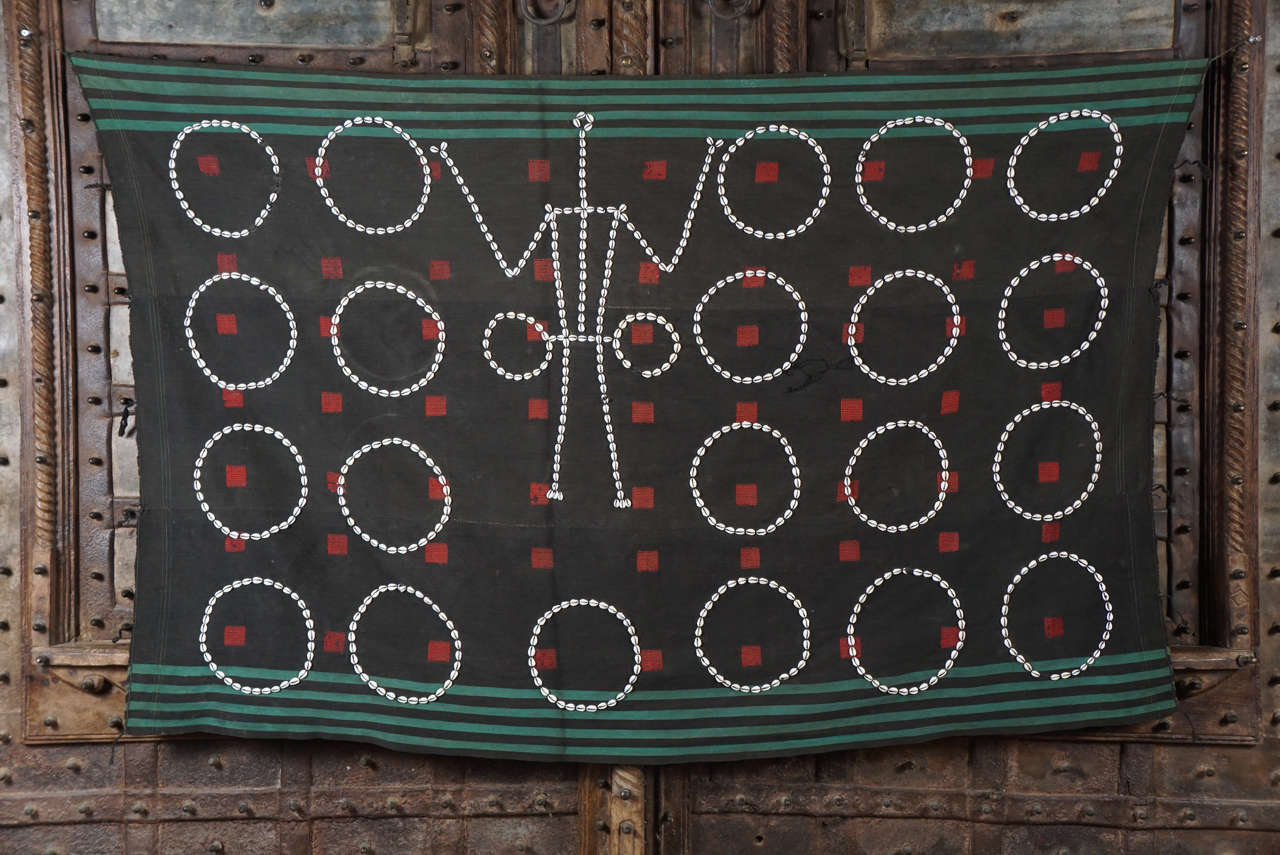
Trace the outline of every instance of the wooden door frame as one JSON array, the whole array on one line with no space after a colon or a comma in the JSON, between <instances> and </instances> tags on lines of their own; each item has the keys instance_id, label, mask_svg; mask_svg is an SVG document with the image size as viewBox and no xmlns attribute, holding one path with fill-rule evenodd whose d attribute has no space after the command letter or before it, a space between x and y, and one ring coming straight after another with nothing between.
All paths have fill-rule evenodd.
<instances>
[{"instance_id":1,"label":"wooden door frame","mask_svg":"<svg viewBox=\"0 0 1280 855\"><path fill-rule=\"evenodd\" d=\"M70 742L119 738L127 653L126 639L84 638L78 618L99 582L111 579L111 532L138 510L111 495L109 436L124 404L110 383L107 318L111 306L128 299L104 273L102 197L78 169L94 156L92 117L64 68L64 48L150 57L154 46L97 43L88 0L4 0L14 104L22 110L12 143L24 152L25 176L15 189L21 212L18 300L24 326L22 473L21 645L28 742ZM1257 404L1257 273L1262 77L1251 68L1249 47L1232 50L1263 26L1263 0L1227 0L1211 8L1183 5L1175 47L1115 56L1116 61L1191 54L1207 45L1224 56L1214 66L1182 159L1168 249L1179 279L1168 303L1199 371L1185 412L1170 402L1170 421L1184 419L1188 473L1169 488L1196 511L1193 519L1170 520L1171 537L1194 545L1182 550L1188 587L1169 592L1201 612L1200 644L1172 649L1183 701L1176 717L1086 738L1250 743L1262 735L1259 674ZM756 1L746 16L707 22L676 0L576 0L572 21L555 27L525 26L510 2L474 0L463 14L438 0L400 1L410 13L386 50L165 47L167 57L295 66L305 54L307 66L421 73L508 73L521 71L522 55L538 70L571 55L576 73L690 73L702 62L721 72L746 55L768 73L819 67L884 70L1055 65L1070 58L1028 57L994 60L881 61L866 55L865 30L851 11L862 3ZM680 849L681 773L585 768L580 778L584 841L613 851L646 839ZM692 35L704 25L715 43L698 59ZM624 840L619 830L628 821L634 833Z\"/></svg>"}]
</instances>

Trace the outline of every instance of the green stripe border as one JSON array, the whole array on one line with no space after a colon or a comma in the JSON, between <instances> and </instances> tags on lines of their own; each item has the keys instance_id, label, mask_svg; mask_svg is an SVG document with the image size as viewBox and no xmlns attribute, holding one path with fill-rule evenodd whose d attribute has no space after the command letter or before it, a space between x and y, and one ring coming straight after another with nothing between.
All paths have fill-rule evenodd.
<instances>
[{"instance_id":1,"label":"green stripe border","mask_svg":"<svg viewBox=\"0 0 1280 855\"><path fill-rule=\"evenodd\" d=\"M901 111L894 109L865 110L851 109L814 110L810 106L783 103L769 110L752 112L721 110L709 113L705 110L637 110L608 108L592 112L598 121L613 119L647 119L669 121L712 118L737 122L769 122L784 118L788 120L823 121L850 119L890 120L900 117ZM118 112L163 113L219 113L272 116L289 116L346 120L348 113L335 109L261 104L177 103L167 101L119 99L114 97L90 96L90 107L107 108ZM442 119L456 122L541 120L550 116L546 111L497 109L462 112L450 109L382 111L382 117L394 121ZM1044 112L1060 112L1080 107L1078 100L1065 102L1005 105L1000 108L986 107L956 107L948 110L948 117L1005 115L1016 112L1038 115ZM1110 113L1137 107L1165 106L1170 103L1188 104L1196 97L1193 91L1171 96L1111 99L1090 102L1091 108ZM939 128L939 135L950 133Z\"/></svg>"},{"instance_id":2,"label":"green stripe border","mask_svg":"<svg viewBox=\"0 0 1280 855\"><path fill-rule=\"evenodd\" d=\"M246 722L214 716L172 719L130 715L127 722L130 730L188 730L223 729L238 733L248 730L262 736L357 738L393 745L474 753L480 751L509 755L576 758L597 757L661 758L686 760L701 756L732 754L744 755L803 750L820 750L871 742L920 739L938 735L997 731L1010 728L1047 728L1058 726L1080 727L1099 722L1125 720L1168 712L1175 707L1171 694L1167 699L1110 710L1088 710L1046 715L1008 717L969 723L942 723L916 727L874 731L859 731L824 737L691 746L617 746L541 745L452 739L404 734L361 727L331 725L309 727L304 733L294 723ZM1047 699L1046 707L1057 699Z\"/></svg>"},{"instance_id":3,"label":"green stripe border","mask_svg":"<svg viewBox=\"0 0 1280 855\"><path fill-rule=\"evenodd\" d=\"M573 127L522 128L423 128L403 127L412 138L423 140L493 139L575 139L578 132ZM747 128L692 128L688 127L596 126L591 133L591 138L696 138L735 139ZM176 134L190 123L182 121L140 120L107 118L97 120L97 129L105 131L156 131ZM324 136L334 126L266 123L253 123L252 128L262 134ZM1027 122L973 125L960 129L969 137L992 135L1019 135L1030 129ZM1180 121L1181 114L1164 113L1115 118L1117 125L1124 128L1166 124L1172 121ZM815 129L811 135L819 139L867 139L876 131L875 127L850 128ZM895 129L895 136L908 137L933 135L935 131L914 127ZM1045 130L1059 132L1086 127L1093 123L1082 121L1078 123L1060 122ZM383 129L353 127L347 134L353 136L383 136ZM229 132L233 130L209 128Z\"/></svg>"},{"instance_id":4,"label":"green stripe border","mask_svg":"<svg viewBox=\"0 0 1280 855\"><path fill-rule=\"evenodd\" d=\"M214 66L151 62L147 63L81 54L70 54L73 67L147 75L172 75L198 78L300 82L368 84L371 79L390 87L412 89L482 89L527 88L532 84L549 88L630 90L699 88L720 89L792 89L802 87L832 87L881 86L899 83L968 83L1011 80L1033 80L1107 76L1156 72L1202 72L1208 62L1203 59L1173 60L1103 66L1017 71L934 74L759 75L740 77L567 78L513 77L403 77L333 74L224 68Z\"/></svg>"},{"instance_id":5,"label":"green stripe border","mask_svg":"<svg viewBox=\"0 0 1280 855\"><path fill-rule=\"evenodd\" d=\"M803 98L790 98L793 103L843 103L855 98L860 102L902 102L943 101L948 103L1002 99L1077 96L1095 98L1104 93L1181 90L1199 82L1199 73L1090 82L1052 83L1029 85L910 89L877 88L863 92L837 91L804 93ZM321 101L333 103L354 102L366 107L372 104L419 104L424 93L373 88L287 87L238 83L230 84L108 77L94 74L80 74L80 83L85 90L170 96L197 95L204 97L273 99L286 102ZM536 82L514 93L430 92L433 103L470 105L487 104L527 105L532 97L543 105L557 105L566 110L590 109L615 104L674 104L742 106L752 104L774 105L784 93L676 94L665 92L614 95L550 94L539 91Z\"/></svg>"},{"instance_id":6,"label":"green stripe border","mask_svg":"<svg viewBox=\"0 0 1280 855\"><path fill-rule=\"evenodd\" d=\"M624 704L609 711L608 720L650 720L673 721L714 718L748 718L766 716L804 716L836 712L883 703L896 704L919 698L930 701L1025 692L1036 693L1069 687L1056 681L1033 680L964 687L946 687L942 684L929 690L928 695L881 695L816 703L780 703L706 707L628 708ZM480 717L523 719L564 719L599 722L601 717L592 713L563 711L544 702L532 707L492 706L458 703L442 698L425 708L433 713ZM292 701L320 701L375 708L404 708L400 704L369 691L316 691L293 687L280 699ZM225 684L210 681L203 684L136 683L138 694L152 697L205 695L239 697L245 696ZM1162 667L1133 672L1099 675L1086 674L1072 679L1069 688L1119 685L1169 679L1169 669ZM155 703L174 704L180 701L169 700Z\"/></svg>"},{"instance_id":7,"label":"green stripe border","mask_svg":"<svg viewBox=\"0 0 1280 855\"><path fill-rule=\"evenodd\" d=\"M1172 692L1171 685L1165 684L1111 692L1097 692L1066 696L1024 698L983 703L963 703L949 706L896 709L808 721L742 725L723 725L687 728L659 727L622 728L613 726L585 727L520 725L450 720L361 711L361 720L370 724L462 734L493 735L549 740L701 741L765 734L772 735L811 733L821 731L877 725L928 718L939 719L1039 709L1049 706L1070 707L1128 702ZM241 700L184 702L162 701L130 701L129 710L145 712L216 712L298 720L342 721L333 709L295 706L266 706L245 701L251 696L240 695ZM850 707L881 705L885 699L871 698ZM612 719L605 712L602 723Z\"/></svg>"}]
</instances>

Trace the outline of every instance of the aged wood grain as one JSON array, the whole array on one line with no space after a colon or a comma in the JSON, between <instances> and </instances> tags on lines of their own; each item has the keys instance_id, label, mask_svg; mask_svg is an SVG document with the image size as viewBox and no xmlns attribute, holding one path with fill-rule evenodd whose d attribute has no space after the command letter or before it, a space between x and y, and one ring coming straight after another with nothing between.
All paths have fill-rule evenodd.
<instances>
[{"instance_id":1,"label":"aged wood grain","mask_svg":"<svg viewBox=\"0 0 1280 855\"><path fill-rule=\"evenodd\" d=\"M1280 595L1270 594L1235 654L1207 647L1180 657L1183 701L1175 717L1107 734L1110 744L1071 738L958 740L781 760L643 770L629 807L642 807L649 852L682 853L780 851L1019 853L1029 852L1266 853L1277 852L1280 814L1273 797L1274 740L1255 746L1227 744L1255 739L1261 684L1271 705L1278 689ZM99 662L93 648L41 647L56 662L0 674L0 709L14 710L26 698L31 736L62 744L22 744L16 717L0 711L0 836L18 851L245 851L463 851L616 852L617 830L608 819L618 799L614 771L572 766L424 757L347 744L186 740L90 745L75 740L115 737L121 691L81 689L82 678L102 674L122 683L123 667ZM167 45L161 50L171 58L413 73L590 72L607 44L611 72L722 73L862 66L862 0L806 0L785 53L768 29L784 4L763 0L737 20L717 19L702 2L637 1L620 22L621 0L600 0L609 21L597 39L582 2L561 25L535 26L520 18L514 3L472 0L464 4L429 3L434 30L414 69L398 69L390 52L330 46ZM46 252L45 277L102 269L102 242L73 236L86 229L103 234L99 194L84 190L64 175L93 157L92 123L78 123L76 93L50 84L58 48L95 49L89 2L69 0L43 8L38 49L22 64L14 17L38 7L32 0L4 0L11 61L17 80L33 64L43 77L34 103L66 137L44 137L39 146L58 174L52 198L42 177L24 188L26 206L66 211L45 221L25 221L32 262ZM1198 348L1196 360L1209 359L1205 328L1225 336L1240 304L1219 304L1222 258L1203 249L1235 237L1224 218L1208 233L1199 226L1205 183L1222 188L1275 152L1252 136L1244 170L1214 174L1215 144L1202 149L1196 127L1187 137L1171 221L1169 317L1170 350ZM1249 530L1213 524L1226 505L1215 495L1203 509L1197 489L1206 443L1196 426L1223 415L1198 406L1230 388L1230 376L1169 375L1169 478L1175 529L1170 550L1175 611L1196 614L1198 591L1211 592L1234 562L1205 559L1200 543L1248 544ZM78 527L80 552L67 555L82 570L103 567L104 581L80 578L81 617L128 614L109 598L110 532L125 519L109 493L110 473L85 467L64 474L79 484L80 510L49 542ZM116 411L108 365L81 356L74 423L83 458L102 447ZM110 332L104 308L127 299L127 283L102 281L97 293L78 290L99 277L91 273L76 291L76 343L106 342ZM1221 42L1242 28L1238 0L1219 9L1182 3L1177 34L1181 51L1196 54L1211 20ZM1220 625L1250 617L1253 569L1221 598ZM52 604L46 576L36 576L33 557L18 568L28 597ZM1273 62L1224 76L1250 100ZM57 480L28 465L30 495L58 496ZM24 651L21 633L0 633L0 662ZM1226 437L1208 447L1226 470L1251 463L1226 457ZM1239 509L1252 514L1260 484L1241 486ZM17 585L0 578L0 610L14 608ZM1260 667L1239 667L1234 657L1261 644ZM146 58L156 46L121 44L111 51ZM1242 101L1208 100L1206 120ZM1262 306L1266 326L1280 322L1280 302ZM1045 54L1069 49L1066 38L1040 42ZM623 39L637 62L627 69L618 63ZM1238 336L1237 351L1254 360L1257 346ZM1222 305L1218 320L1207 324L1201 308ZM50 449L74 455L71 448L55 434ZM1036 25L1030 14L1015 22L1024 35ZM1178 539L1179 510L1194 528ZM20 150L26 164L32 137L24 134ZM1188 618L1190 641L1204 619ZM1257 263L1245 254L1245 273L1255 276ZM78 399L102 397L99 411ZM47 377L72 370L54 362ZM873 1L874 10L909 5ZM1246 180L1244 202L1259 196ZM544 15L555 3L533 0ZM935 7L932 28L947 19Z\"/></svg>"}]
</instances>

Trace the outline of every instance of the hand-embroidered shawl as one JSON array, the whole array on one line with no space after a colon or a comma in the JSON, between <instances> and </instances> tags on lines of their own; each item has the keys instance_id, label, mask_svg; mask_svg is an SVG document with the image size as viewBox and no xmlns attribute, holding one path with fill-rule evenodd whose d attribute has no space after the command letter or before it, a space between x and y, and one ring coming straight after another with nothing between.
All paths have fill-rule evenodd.
<instances>
[{"instance_id":1,"label":"hand-embroidered shawl","mask_svg":"<svg viewBox=\"0 0 1280 855\"><path fill-rule=\"evenodd\" d=\"M1174 706L1158 591L1150 493L1157 310L1152 279L1173 162L1204 63L1160 62L1030 71L703 79L502 79L282 71L73 56L107 159L128 276L142 487L128 731L364 740L407 750L523 758L657 763L798 753L973 733L1071 729L1158 717Z\"/></svg>"}]
</instances>

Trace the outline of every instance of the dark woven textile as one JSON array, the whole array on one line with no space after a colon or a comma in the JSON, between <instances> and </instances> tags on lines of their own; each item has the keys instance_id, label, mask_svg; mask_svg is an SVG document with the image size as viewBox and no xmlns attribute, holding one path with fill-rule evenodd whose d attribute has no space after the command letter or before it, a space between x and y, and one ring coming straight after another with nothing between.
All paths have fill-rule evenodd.
<instances>
[{"instance_id":1,"label":"dark woven textile","mask_svg":"<svg viewBox=\"0 0 1280 855\"><path fill-rule=\"evenodd\" d=\"M364 740L409 750L540 759L670 762L799 753L968 733L1070 729L1155 718L1174 707L1151 525L1152 401L1158 307L1151 285L1173 162L1203 64L1170 62L1014 72L719 79L497 79L305 73L72 56L94 115L110 176L128 276L142 488L128 731Z\"/></svg>"}]
</instances>

